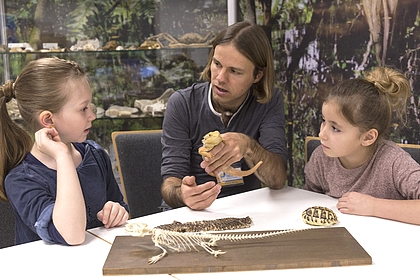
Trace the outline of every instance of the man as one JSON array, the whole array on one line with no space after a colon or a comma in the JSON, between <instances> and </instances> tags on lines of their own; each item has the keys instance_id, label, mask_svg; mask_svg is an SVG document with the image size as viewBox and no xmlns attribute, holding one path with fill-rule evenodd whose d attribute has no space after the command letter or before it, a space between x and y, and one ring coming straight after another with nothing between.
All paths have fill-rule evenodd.
<instances>
[{"instance_id":1,"label":"man","mask_svg":"<svg viewBox=\"0 0 420 280\"><path fill-rule=\"evenodd\" d=\"M284 106L282 93L274 90L274 68L271 46L262 28L254 24L244 21L229 26L215 37L208 62L201 76L205 83L194 84L190 87L175 92L168 101L163 124L162 142L163 146L161 171L163 178L161 189L163 199L172 208L187 206L195 210L201 210L210 206L216 198L260 188L262 183L273 189L281 189L286 181L286 162L287 154L284 127ZM198 152L204 135L215 130L221 131L223 141L209 152L213 157L202 157ZM260 161L264 162L254 174L246 177L220 176L225 179L218 183L214 174L218 174L227 166L231 165L236 168L246 170L256 165Z\"/></svg>"}]
</instances>

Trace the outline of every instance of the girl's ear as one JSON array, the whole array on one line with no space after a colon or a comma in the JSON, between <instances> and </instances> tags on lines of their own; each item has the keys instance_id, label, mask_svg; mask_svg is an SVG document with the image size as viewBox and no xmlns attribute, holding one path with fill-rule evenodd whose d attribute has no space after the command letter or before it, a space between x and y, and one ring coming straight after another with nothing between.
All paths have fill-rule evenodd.
<instances>
[{"instance_id":1,"label":"girl's ear","mask_svg":"<svg viewBox=\"0 0 420 280\"><path fill-rule=\"evenodd\" d=\"M49 111L42 111L39 116L39 121L42 127L46 127L49 128L53 126L54 125L52 117L54 115Z\"/></svg>"},{"instance_id":2,"label":"girl's ear","mask_svg":"<svg viewBox=\"0 0 420 280\"><path fill-rule=\"evenodd\" d=\"M362 145L367 147L368 146L372 145L377 140L378 136L378 131L375 129L370 129L370 130L365 133L364 133L362 141Z\"/></svg>"}]
</instances>

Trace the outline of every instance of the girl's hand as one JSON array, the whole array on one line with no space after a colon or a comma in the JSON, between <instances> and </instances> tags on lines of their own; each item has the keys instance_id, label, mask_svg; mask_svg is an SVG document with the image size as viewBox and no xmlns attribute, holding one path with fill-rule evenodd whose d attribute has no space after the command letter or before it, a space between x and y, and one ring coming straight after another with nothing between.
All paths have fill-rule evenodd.
<instances>
[{"instance_id":1,"label":"girl's hand","mask_svg":"<svg viewBox=\"0 0 420 280\"><path fill-rule=\"evenodd\" d=\"M125 208L123 207L118 203L110 201L109 201L107 202L106 202L102 210L97 213L97 218L103 223L105 228L109 228L122 225L128 220L129 215Z\"/></svg>"},{"instance_id":2,"label":"girl's hand","mask_svg":"<svg viewBox=\"0 0 420 280\"><path fill-rule=\"evenodd\" d=\"M39 151L52 157L56 159L58 155L64 152L68 152L68 148L61 140L57 130L54 128L42 128L35 133L35 143Z\"/></svg>"},{"instance_id":3,"label":"girl's hand","mask_svg":"<svg viewBox=\"0 0 420 280\"><path fill-rule=\"evenodd\" d=\"M372 216L374 211L373 210L375 198L369 195L355 192L348 192L343 195L338 201L337 206L338 210L343 213L348 214L367 216Z\"/></svg>"}]
</instances>

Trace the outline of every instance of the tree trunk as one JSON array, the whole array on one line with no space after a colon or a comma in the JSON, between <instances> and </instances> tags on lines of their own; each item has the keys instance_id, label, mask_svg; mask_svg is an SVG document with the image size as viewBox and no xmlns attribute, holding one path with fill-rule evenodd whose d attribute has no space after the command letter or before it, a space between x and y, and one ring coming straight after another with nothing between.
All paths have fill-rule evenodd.
<instances>
[{"instance_id":1,"label":"tree trunk","mask_svg":"<svg viewBox=\"0 0 420 280\"><path fill-rule=\"evenodd\" d=\"M46 9L47 0L38 0L34 16L34 26L30 34L29 40L29 44L31 45L34 50L38 50L42 48L41 36L41 32L43 24L44 12Z\"/></svg>"},{"instance_id":2,"label":"tree trunk","mask_svg":"<svg viewBox=\"0 0 420 280\"><path fill-rule=\"evenodd\" d=\"M246 0L246 11L245 20L254 23L256 23L256 18L255 5L255 1L253 0Z\"/></svg>"},{"instance_id":3,"label":"tree trunk","mask_svg":"<svg viewBox=\"0 0 420 280\"><path fill-rule=\"evenodd\" d=\"M392 40L391 27L391 21L395 23L396 8L398 4L398 0L363 0L363 6L366 18L372 38L377 62L380 67L386 64L386 60L388 48L391 44Z\"/></svg>"}]
</instances>

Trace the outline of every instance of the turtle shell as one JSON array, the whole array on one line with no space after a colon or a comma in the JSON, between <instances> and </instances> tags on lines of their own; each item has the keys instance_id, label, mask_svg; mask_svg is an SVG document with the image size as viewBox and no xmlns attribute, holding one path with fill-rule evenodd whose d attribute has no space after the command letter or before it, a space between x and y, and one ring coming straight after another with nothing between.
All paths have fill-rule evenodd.
<instances>
[{"instance_id":1,"label":"turtle shell","mask_svg":"<svg viewBox=\"0 0 420 280\"><path fill-rule=\"evenodd\" d=\"M331 226L337 223L338 221L337 217L333 210L330 209L326 207L320 206L314 206L307 208L302 214L302 218L304 222L310 225L321 226Z\"/></svg>"}]
</instances>

